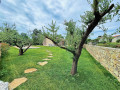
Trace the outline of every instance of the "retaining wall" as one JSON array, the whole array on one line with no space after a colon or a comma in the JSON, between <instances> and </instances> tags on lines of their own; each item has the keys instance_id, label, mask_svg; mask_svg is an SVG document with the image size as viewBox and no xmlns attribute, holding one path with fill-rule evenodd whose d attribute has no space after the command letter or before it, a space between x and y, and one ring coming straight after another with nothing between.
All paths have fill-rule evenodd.
<instances>
[{"instance_id":1,"label":"retaining wall","mask_svg":"<svg viewBox=\"0 0 120 90\"><path fill-rule=\"evenodd\" d=\"M102 64L100 65L102 65L112 74L120 81L120 49L116 48L105 47L90 45L86 45L84 46L89 53L99 62Z\"/></svg>"}]
</instances>

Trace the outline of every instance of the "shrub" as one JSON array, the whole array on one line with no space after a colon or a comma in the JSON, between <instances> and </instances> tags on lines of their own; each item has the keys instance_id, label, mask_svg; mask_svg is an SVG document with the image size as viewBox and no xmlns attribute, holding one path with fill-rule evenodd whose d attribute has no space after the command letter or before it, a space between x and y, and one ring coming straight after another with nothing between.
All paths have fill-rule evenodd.
<instances>
[{"instance_id":1,"label":"shrub","mask_svg":"<svg viewBox=\"0 0 120 90\"><path fill-rule=\"evenodd\" d=\"M6 75L8 74L8 72L5 68L4 70L1 66L0 73L0 78L1 78Z\"/></svg>"},{"instance_id":2,"label":"shrub","mask_svg":"<svg viewBox=\"0 0 120 90\"><path fill-rule=\"evenodd\" d=\"M9 45L5 43L1 43L1 57L2 57L8 54ZM7 74L7 70L3 68L2 63L1 59L2 60L1 58L0 61L0 78L1 78L5 75Z\"/></svg>"},{"instance_id":3,"label":"shrub","mask_svg":"<svg viewBox=\"0 0 120 90\"><path fill-rule=\"evenodd\" d=\"M9 45L5 43L1 43L1 56L7 55L9 47Z\"/></svg>"},{"instance_id":4,"label":"shrub","mask_svg":"<svg viewBox=\"0 0 120 90\"><path fill-rule=\"evenodd\" d=\"M99 43L98 46L102 46L115 48L120 48L120 44L118 43L107 43L103 44Z\"/></svg>"},{"instance_id":5,"label":"shrub","mask_svg":"<svg viewBox=\"0 0 120 90\"><path fill-rule=\"evenodd\" d=\"M119 39L115 42L120 43L120 39Z\"/></svg>"}]
</instances>

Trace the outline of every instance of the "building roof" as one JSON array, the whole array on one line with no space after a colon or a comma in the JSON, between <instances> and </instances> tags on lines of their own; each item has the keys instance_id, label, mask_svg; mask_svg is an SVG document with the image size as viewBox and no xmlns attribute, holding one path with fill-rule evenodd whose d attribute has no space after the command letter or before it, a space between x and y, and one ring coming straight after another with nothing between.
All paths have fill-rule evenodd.
<instances>
[{"instance_id":1,"label":"building roof","mask_svg":"<svg viewBox=\"0 0 120 90\"><path fill-rule=\"evenodd\" d=\"M120 35L114 35L116 36L112 36L115 37L119 37Z\"/></svg>"}]
</instances>

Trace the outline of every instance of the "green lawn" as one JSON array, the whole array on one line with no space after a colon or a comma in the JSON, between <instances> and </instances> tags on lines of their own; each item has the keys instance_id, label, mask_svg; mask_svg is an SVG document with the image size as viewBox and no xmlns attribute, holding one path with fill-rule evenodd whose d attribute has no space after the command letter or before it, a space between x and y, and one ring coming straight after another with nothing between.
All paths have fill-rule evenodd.
<instances>
[{"instance_id":1,"label":"green lawn","mask_svg":"<svg viewBox=\"0 0 120 90\"><path fill-rule=\"evenodd\" d=\"M78 72L75 76L71 76L70 73L71 68L72 64L72 54L68 52L57 47L46 47L40 46L40 48L38 49L30 49L22 56L18 56L18 50L15 48L11 47L9 51L9 55L6 57L2 59L2 66L4 67L4 71L7 72L1 79L2 80L11 82L13 79L23 77L27 77L28 79L27 81L15 89L16 90L120 90L120 83L94 59L85 49L82 51L82 55L80 58L78 66ZM53 56L51 61L48 61L48 64L44 65L46 66L41 66L37 65L37 62L42 61L44 61L42 59L46 58L48 55L49 53L45 51L48 50L52 52ZM27 74L24 74L24 70L30 68L35 68L39 69L35 72Z\"/></svg>"}]
</instances>

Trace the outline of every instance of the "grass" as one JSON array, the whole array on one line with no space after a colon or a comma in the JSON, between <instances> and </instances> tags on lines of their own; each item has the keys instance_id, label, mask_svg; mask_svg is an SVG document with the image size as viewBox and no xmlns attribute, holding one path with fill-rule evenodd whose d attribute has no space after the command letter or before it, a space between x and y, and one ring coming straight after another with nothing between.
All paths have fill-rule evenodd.
<instances>
[{"instance_id":1,"label":"grass","mask_svg":"<svg viewBox=\"0 0 120 90\"><path fill-rule=\"evenodd\" d=\"M38 49L30 49L22 56L18 56L18 50L15 48L11 47L11 48L9 51L9 55L6 57L2 59L2 65L7 72L1 79L2 80L11 82L13 79L22 77L26 77L28 78L27 82L26 82L15 89L16 90L120 90L120 83L107 71L84 49L83 48L82 55L80 58L78 65L78 72L75 76L71 76L70 73L71 68L72 64L72 54L68 52L57 47L48 47L40 46L40 48ZM42 59L46 58L48 55L49 53L45 51L48 50L52 52L53 56L51 61L49 61L47 62L49 63L44 66L40 66L36 64L38 63L36 62L43 61ZM35 72L27 74L24 74L24 70L30 68L35 68L39 69Z\"/></svg>"},{"instance_id":2,"label":"grass","mask_svg":"<svg viewBox=\"0 0 120 90\"><path fill-rule=\"evenodd\" d=\"M100 43L96 45L100 46L109 47L116 48L120 48L120 43L112 42L108 43L104 43L106 44Z\"/></svg>"}]
</instances>

